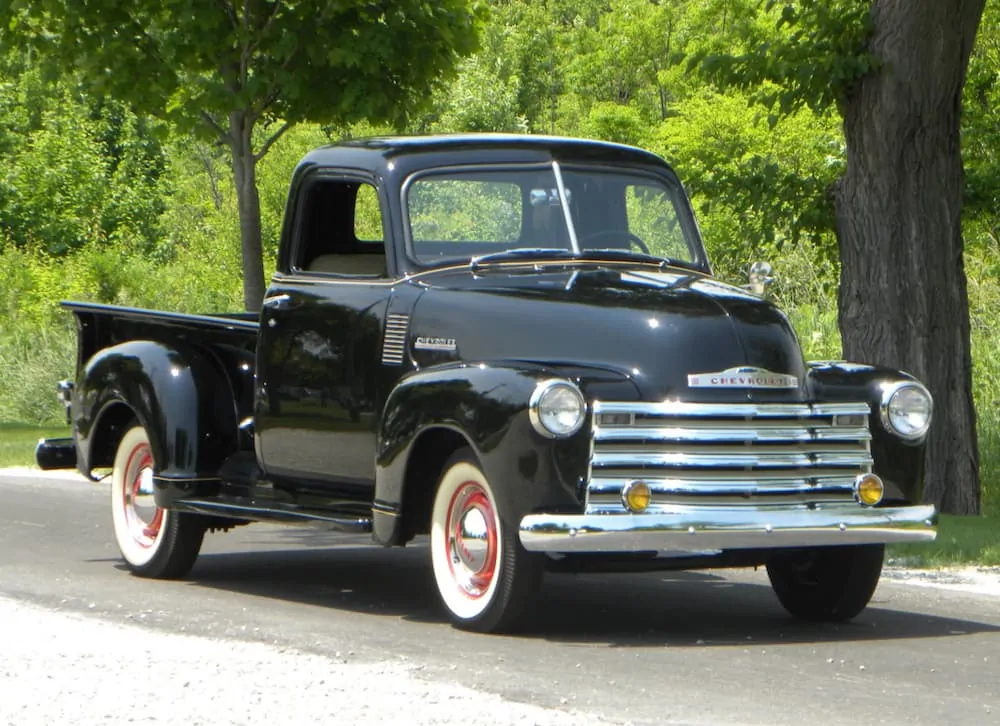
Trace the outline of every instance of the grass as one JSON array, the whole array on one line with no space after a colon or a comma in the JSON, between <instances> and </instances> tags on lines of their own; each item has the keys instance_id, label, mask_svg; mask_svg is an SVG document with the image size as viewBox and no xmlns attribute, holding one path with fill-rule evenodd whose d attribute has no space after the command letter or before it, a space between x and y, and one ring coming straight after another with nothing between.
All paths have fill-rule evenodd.
<instances>
[{"instance_id":1,"label":"grass","mask_svg":"<svg viewBox=\"0 0 1000 726\"><path fill-rule=\"evenodd\" d=\"M940 515L937 539L930 544L907 544L891 545L888 549L888 558L896 564L917 567L938 567L964 565L1000 566L1000 518L995 516L967 517L951 515Z\"/></svg>"},{"instance_id":2,"label":"grass","mask_svg":"<svg viewBox=\"0 0 1000 726\"><path fill-rule=\"evenodd\" d=\"M35 462L34 455L35 446L40 438L46 438L67 437L71 435L69 427L65 426L39 426L9 423L0 425L0 468L13 467L33 466Z\"/></svg>"}]
</instances>

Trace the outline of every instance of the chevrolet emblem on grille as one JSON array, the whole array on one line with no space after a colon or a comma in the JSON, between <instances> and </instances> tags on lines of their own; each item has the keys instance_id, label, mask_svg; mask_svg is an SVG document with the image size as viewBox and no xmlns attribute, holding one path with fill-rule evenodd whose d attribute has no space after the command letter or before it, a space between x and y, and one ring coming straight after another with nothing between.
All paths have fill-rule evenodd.
<instances>
[{"instance_id":1,"label":"chevrolet emblem on grille","mask_svg":"<svg viewBox=\"0 0 1000 726\"><path fill-rule=\"evenodd\" d=\"M717 372L689 374L688 379L688 386L692 388L746 388L769 389L790 389L798 387L798 378L791 375L771 372L765 369L754 367L735 367L723 371Z\"/></svg>"}]
</instances>

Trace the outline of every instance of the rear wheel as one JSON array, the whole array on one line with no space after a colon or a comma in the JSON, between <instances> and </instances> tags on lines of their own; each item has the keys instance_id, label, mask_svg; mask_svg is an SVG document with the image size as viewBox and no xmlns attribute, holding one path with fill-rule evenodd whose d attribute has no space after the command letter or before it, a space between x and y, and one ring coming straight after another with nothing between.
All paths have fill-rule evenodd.
<instances>
[{"instance_id":1,"label":"rear wheel","mask_svg":"<svg viewBox=\"0 0 1000 726\"><path fill-rule=\"evenodd\" d=\"M767 571L774 591L782 605L793 616L807 620L832 622L845 621L855 617L867 606L877 586L883 565L884 545L826 547L775 554L767 563Z\"/></svg>"},{"instance_id":2,"label":"rear wheel","mask_svg":"<svg viewBox=\"0 0 1000 726\"><path fill-rule=\"evenodd\" d=\"M113 466L111 496L112 517L117 545L128 567L135 574L151 578L172 579L184 576L193 565L199 553L205 531L204 524L197 515L173 512L156 506L153 491L154 462L148 436L142 426L135 426L127 431L119 444Z\"/></svg>"},{"instance_id":3,"label":"rear wheel","mask_svg":"<svg viewBox=\"0 0 1000 726\"><path fill-rule=\"evenodd\" d=\"M543 572L541 557L527 552L519 541L514 513L504 511L499 507L492 488L471 451L465 449L454 454L446 464L436 490L431 521L431 558L438 592L451 620L457 627L480 632L497 632L511 630L522 624L539 589Z\"/></svg>"}]
</instances>

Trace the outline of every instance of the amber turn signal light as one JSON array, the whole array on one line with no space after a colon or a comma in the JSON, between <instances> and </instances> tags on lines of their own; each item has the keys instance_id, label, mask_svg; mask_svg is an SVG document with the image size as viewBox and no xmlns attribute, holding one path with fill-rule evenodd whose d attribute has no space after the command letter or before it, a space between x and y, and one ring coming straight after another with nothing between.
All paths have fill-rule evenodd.
<instances>
[{"instance_id":1,"label":"amber turn signal light","mask_svg":"<svg viewBox=\"0 0 1000 726\"><path fill-rule=\"evenodd\" d=\"M634 481L625 485L622 491L622 500L625 507L633 513L640 513L646 510L650 504L651 494L650 488L645 482L639 481Z\"/></svg>"},{"instance_id":2,"label":"amber turn signal light","mask_svg":"<svg viewBox=\"0 0 1000 726\"><path fill-rule=\"evenodd\" d=\"M854 492L856 500L860 503L867 506L875 506L882 500L884 493L884 485L880 477L874 474L867 473L858 476L855 480L854 487Z\"/></svg>"}]
</instances>

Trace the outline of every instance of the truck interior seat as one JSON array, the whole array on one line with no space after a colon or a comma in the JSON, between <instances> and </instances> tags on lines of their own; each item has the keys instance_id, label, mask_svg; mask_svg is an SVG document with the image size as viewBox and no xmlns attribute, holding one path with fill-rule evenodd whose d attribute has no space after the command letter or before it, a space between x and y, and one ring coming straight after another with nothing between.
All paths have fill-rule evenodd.
<instances>
[{"instance_id":1,"label":"truck interior seat","mask_svg":"<svg viewBox=\"0 0 1000 726\"><path fill-rule=\"evenodd\" d=\"M322 254L313 259L307 267L307 271L349 275L385 276L386 272L385 256L380 254L358 254L336 253L334 254Z\"/></svg>"}]
</instances>

